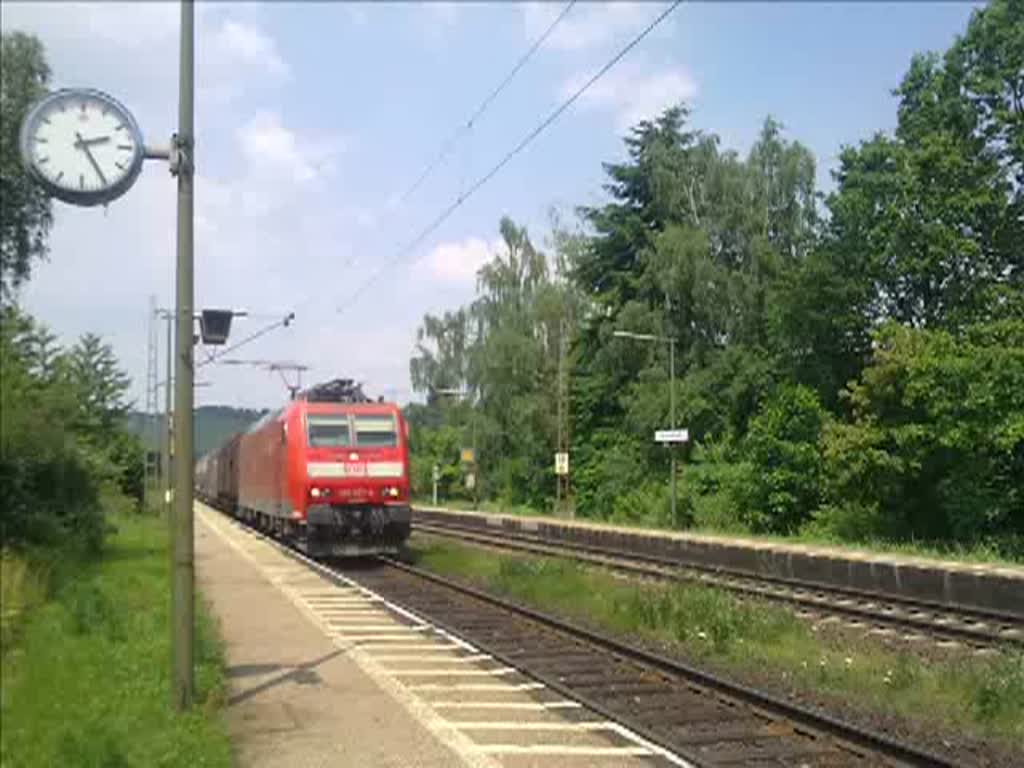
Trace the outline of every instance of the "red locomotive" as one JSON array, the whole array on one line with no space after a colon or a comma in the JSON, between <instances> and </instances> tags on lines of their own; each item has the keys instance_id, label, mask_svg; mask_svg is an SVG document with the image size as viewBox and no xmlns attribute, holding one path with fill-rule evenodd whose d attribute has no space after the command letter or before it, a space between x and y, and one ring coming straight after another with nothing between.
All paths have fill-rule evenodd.
<instances>
[{"instance_id":1,"label":"red locomotive","mask_svg":"<svg viewBox=\"0 0 1024 768\"><path fill-rule=\"evenodd\" d=\"M274 535L292 541L312 556L359 555L395 552L410 534L408 427L399 408L392 403L373 402L350 380L339 379L307 390L279 411L270 413L199 460L196 466L196 491L201 499Z\"/></svg>"}]
</instances>

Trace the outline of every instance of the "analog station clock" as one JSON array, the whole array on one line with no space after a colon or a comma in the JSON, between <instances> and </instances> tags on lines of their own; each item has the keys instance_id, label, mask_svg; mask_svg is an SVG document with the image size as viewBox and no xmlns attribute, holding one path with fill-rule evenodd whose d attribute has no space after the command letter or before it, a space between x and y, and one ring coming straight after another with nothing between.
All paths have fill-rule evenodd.
<instances>
[{"instance_id":1,"label":"analog station clock","mask_svg":"<svg viewBox=\"0 0 1024 768\"><path fill-rule=\"evenodd\" d=\"M124 194L132 185L140 172L144 158L144 141L136 122L128 110L109 95L93 89L64 89L47 96L34 107L24 121L20 137L23 160L33 177L55 198L80 206L106 204Z\"/></svg>"}]
</instances>

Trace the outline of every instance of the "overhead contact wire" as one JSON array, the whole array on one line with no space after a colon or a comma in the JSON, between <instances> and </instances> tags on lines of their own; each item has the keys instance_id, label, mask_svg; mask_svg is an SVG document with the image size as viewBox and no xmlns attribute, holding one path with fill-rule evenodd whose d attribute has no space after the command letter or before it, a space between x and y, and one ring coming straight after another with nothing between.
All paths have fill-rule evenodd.
<instances>
[{"instance_id":1,"label":"overhead contact wire","mask_svg":"<svg viewBox=\"0 0 1024 768\"><path fill-rule=\"evenodd\" d=\"M196 369L201 368L208 364L213 362L227 354L263 336L279 327L286 327L294 318L293 314L290 314L285 317L253 333L239 341L227 347L212 354L204 360L198 362L195 366Z\"/></svg>"},{"instance_id":2,"label":"overhead contact wire","mask_svg":"<svg viewBox=\"0 0 1024 768\"><path fill-rule=\"evenodd\" d=\"M466 192L461 194L409 243L377 269L337 311L341 314L356 301L360 295L380 278L387 267L399 261L418 246L444 222L448 219L453 212L505 167L511 160L556 120L581 96L644 39L684 1L676 0L658 16L588 80L531 131L489 171L472 184Z\"/></svg>"},{"instance_id":3,"label":"overhead contact wire","mask_svg":"<svg viewBox=\"0 0 1024 768\"><path fill-rule=\"evenodd\" d=\"M469 119L444 142L439 153L408 189L400 197L398 203L402 204L415 192L430 175L447 157L458 141L468 132L496 98L511 82L519 71L546 40L575 4L577 0L570 0L559 15L544 32L523 55L505 78L483 101Z\"/></svg>"}]
</instances>

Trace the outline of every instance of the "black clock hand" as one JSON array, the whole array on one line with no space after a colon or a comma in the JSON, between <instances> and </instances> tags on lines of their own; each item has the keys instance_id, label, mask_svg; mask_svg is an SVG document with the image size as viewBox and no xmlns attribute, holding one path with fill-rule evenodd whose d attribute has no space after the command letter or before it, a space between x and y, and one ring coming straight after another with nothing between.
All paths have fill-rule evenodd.
<instances>
[{"instance_id":1,"label":"black clock hand","mask_svg":"<svg viewBox=\"0 0 1024 768\"><path fill-rule=\"evenodd\" d=\"M109 135L105 136L97 137L85 140L81 140L81 145L85 146L99 144L107 142L111 140L111 137Z\"/></svg>"},{"instance_id":2,"label":"black clock hand","mask_svg":"<svg viewBox=\"0 0 1024 768\"><path fill-rule=\"evenodd\" d=\"M89 149L87 143L82 138L80 134L76 132L77 141L75 146L79 148L85 152L89 160L100 179L103 185L107 185L107 181L97 162Z\"/></svg>"}]
</instances>

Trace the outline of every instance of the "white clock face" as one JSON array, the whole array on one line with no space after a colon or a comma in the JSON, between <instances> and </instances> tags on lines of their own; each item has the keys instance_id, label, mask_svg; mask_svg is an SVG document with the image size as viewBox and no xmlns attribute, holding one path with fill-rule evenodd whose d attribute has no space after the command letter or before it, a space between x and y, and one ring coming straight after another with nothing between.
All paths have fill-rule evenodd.
<instances>
[{"instance_id":1,"label":"white clock face","mask_svg":"<svg viewBox=\"0 0 1024 768\"><path fill-rule=\"evenodd\" d=\"M92 205L108 202L122 194L134 181L139 172L143 156L141 136L130 113L116 101L99 92L82 88L56 92L39 103L26 119L22 135L22 152L37 179L57 198L80 205Z\"/></svg>"}]
</instances>

